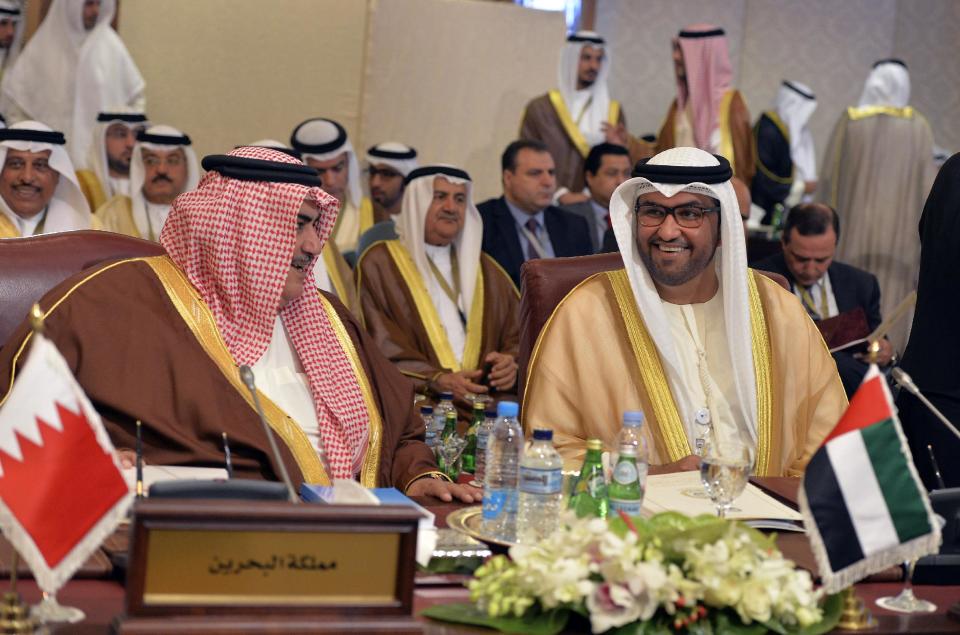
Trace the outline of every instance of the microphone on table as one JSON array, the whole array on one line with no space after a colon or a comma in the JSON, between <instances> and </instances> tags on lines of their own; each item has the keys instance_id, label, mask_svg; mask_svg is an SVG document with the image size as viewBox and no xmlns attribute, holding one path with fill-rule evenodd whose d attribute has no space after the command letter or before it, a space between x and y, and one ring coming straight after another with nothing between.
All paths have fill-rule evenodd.
<instances>
[{"instance_id":1,"label":"microphone on table","mask_svg":"<svg viewBox=\"0 0 960 635\"><path fill-rule=\"evenodd\" d=\"M287 488L290 502L297 504L301 502L293 486L278 447L272 431L265 418L256 388L253 371L246 365L242 365L239 369L241 379L251 395L258 415L269 443L274 460L278 466L281 478Z\"/></svg>"},{"instance_id":2,"label":"microphone on table","mask_svg":"<svg viewBox=\"0 0 960 635\"><path fill-rule=\"evenodd\" d=\"M232 457L230 447L228 443L228 438L226 432L222 432L222 438L225 457L225 467L228 479L232 479L233 477Z\"/></svg>"},{"instance_id":3,"label":"microphone on table","mask_svg":"<svg viewBox=\"0 0 960 635\"><path fill-rule=\"evenodd\" d=\"M920 391L908 373L904 371L899 367L896 367L891 370L891 374L896 383L918 399L930 412L934 414L941 423L960 441L960 433L954 426Z\"/></svg>"}]
</instances>

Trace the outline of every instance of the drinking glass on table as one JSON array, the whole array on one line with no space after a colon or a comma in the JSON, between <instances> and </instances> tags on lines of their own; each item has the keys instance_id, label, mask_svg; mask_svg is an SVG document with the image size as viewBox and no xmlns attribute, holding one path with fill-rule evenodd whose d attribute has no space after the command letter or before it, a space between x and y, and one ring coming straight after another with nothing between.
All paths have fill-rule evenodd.
<instances>
[{"instance_id":1,"label":"drinking glass on table","mask_svg":"<svg viewBox=\"0 0 960 635\"><path fill-rule=\"evenodd\" d=\"M706 444L701 462L701 481L707 494L717 509L718 517L725 518L735 499L743 493L752 469L752 458L750 448L747 444L737 440L715 440Z\"/></svg>"},{"instance_id":2,"label":"drinking glass on table","mask_svg":"<svg viewBox=\"0 0 960 635\"><path fill-rule=\"evenodd\" d=\"M440 466L443 472L452 480L456 482L462 469L459 460L467 442L465 438L457 434L452 434L437 441L436 449L440 459Z\"/></svg>"}]
</instances>

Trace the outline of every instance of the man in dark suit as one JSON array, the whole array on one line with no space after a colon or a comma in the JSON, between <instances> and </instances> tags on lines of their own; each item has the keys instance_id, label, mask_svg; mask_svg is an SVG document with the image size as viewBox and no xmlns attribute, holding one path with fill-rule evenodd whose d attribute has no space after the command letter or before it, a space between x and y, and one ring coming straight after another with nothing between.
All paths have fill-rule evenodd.
<instances>
[{"instance_id":1,"label":"man in dark suit","mask_svg":"<svg viewBox=\"0 0 960 635\"><path fill-rule=\"evenodd\" d=\"M605 142L592 147L584 163L584 176L590 196L589 200L564 206L560 209L572 212L584 218L590 227L590 237L594 253L600 253L605 233L610 227L609 216L610 197L619 185L630 178L632 167L628 150L622 146Z\"/></svg>"},{"instance_id":2,"label":"man in dark suit","mask_svg":"<svg viewBox=\"0 0 960 635\"><path fill-rule=\"evenodd\" d=\"M477 205L483 220L483 236L482 249L502 266L519 288L521 263L529 259L588 255L593 253L589 227L582 217L550 205L556 186L554 161L545 145L537 141L522 140L511 142L502 155L502 178L504 195Z\"/></svg>"},{"instance_id":3,"label":"man in dark suit","mask_svg":"<svg viewBox=\"0 0 960 635\"><path fill-rule=\"evenodd\" d=\"M877 277L863 270L833 260L840 229L838 214L825 204L800 204L791 209L787 217L781 241L783 251L756 264L756 268L781 274L787 278L793 291L815 321L833 317L861 307L865 314L868 328L872 331L881 323L880 302L880 290ZM852 395L860 383L868 367L863 355L846 351L833 352L847 395ZM893 354L892 347L888 340L882 339L878 363L881 367L891 364Z\"/></svg>"}]
</instances>

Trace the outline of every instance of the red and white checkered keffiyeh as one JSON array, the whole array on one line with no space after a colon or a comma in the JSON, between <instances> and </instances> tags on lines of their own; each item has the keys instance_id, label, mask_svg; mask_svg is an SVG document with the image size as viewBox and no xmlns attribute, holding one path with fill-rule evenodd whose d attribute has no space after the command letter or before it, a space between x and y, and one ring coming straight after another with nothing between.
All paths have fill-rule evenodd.
<instances>
[{"instance_id":1,"label":"red and white checkered keffiyeh","mask_svg":"<svg viewBox=\"0 0 960 635\"><path fill-rule=\"evenodd\" d=\"M299 184L237 180L211 171L204 176L197 189L180 195L174 202L159 239L171 258L184 272L209 307L235 363L253 366L268 349L286 278L294 255L298 212L306 199L315 201L321 212L314 226L322 245L330 236L340 207L336 199L319 188ZM320 432L332 478L353 478L362 464L368 432L369 417L361 390L344 351L316 293L307 291L278 311L310 383ZM298 164L302 163L284 153L260 147L242 147L230 152L230 156ZM312 264L308 267L304 289L315 289Z\"/></svg>"}]
</instances>

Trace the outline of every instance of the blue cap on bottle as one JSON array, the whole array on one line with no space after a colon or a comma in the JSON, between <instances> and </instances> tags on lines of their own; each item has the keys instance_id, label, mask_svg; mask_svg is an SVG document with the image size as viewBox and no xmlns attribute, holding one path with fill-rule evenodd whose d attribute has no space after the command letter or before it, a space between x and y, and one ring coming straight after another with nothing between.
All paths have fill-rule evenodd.
<instances>
[{"instance_id":1,"label":"blue cap on bottle","mask_svg":"<svg viewBox=\"0 0 960 635\"><path fill-rule=\"evenodd\" d=\"M440 400L452 400L453 398L453 393L451 392L439 392L438 396Z\"/></svg>"},{"instance_id":2,"label":"blue cap on bottle","mask_svg":"<svg viewBox=\"0 0 960 635\"><path fill-rule=\"evenodd\" d=\"M420 410L422 414L428 414L433 412L433 407L430 405L425 405L420 407Z\"/></svg>"},{"instance_id":3,"label":"blue cap on bottle","mask_svg":"<svg viewBox=\"0 0 960 635\"><path fill-rule=\"evenodd\" d=\"M533 439L535 440L552 441L553 431L549 429L535 429L533 433Z\"/></svg>"},{"instance_id":4,"label":"blue cap on bottle","mask_svg":"<svg viewBox=\"0 0 960 635\"><path fill-rule=\"evenodd\" d=\"M502 401L498 403L497 410L497 417L517 417L519 410L519 406L516 402L508 401Z\"/></svg>"},{"instance_id":5,"label":"blue cap on bottle","mask_svg":"<svg viewBox=\"0 0 960 635\"><path fill-rule=\"evenodd\" d=\"M643 411L635 410L624 411L623 418L623 426L628 427L637 427L641 426L644 420L644 416Z\"/></svg>"}]
</instances>

